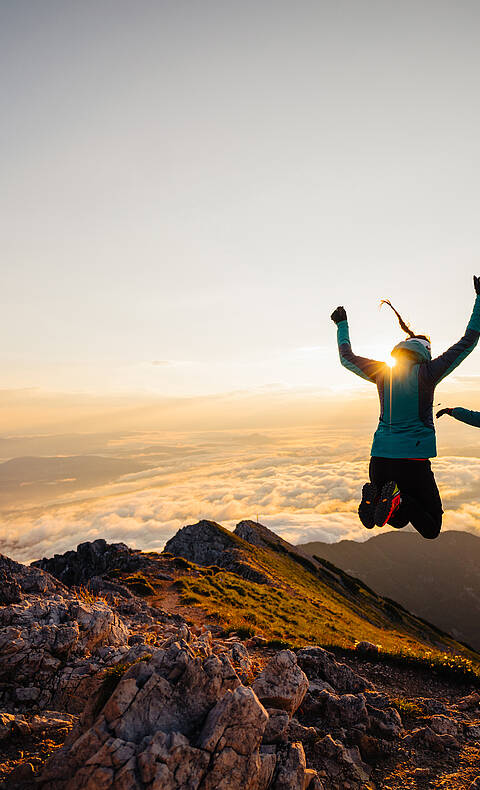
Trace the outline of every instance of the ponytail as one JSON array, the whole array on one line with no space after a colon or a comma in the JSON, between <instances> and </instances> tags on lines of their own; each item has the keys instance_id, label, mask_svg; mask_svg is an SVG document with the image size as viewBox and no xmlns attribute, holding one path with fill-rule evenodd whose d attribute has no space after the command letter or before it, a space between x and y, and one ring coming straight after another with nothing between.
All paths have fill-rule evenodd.
<instances>
[{"instance_id":1,"label":"ponytail","mask_svg":"<svg viewBox=\"0 0 480 790\"><path fill-rule=\"evenodd\" d=\"M412 331L408 325L403 319L397 310L393 306L390 301L385 299L386 300L381 300L380 306L387 304L393 311L397 317L401 328L410 338L414 338L423 339L430 342L430 338L424 335L417 335Z\"/></svg>"},{"instance_id":2,"label":"ponytail","mask_svg":"<svg viewBox=\"0 0 480 790\"><path fill-rule=\"evenodd\" d=\"M401 329L412 338L415 337L415 334L405 322L397 310L393 306L389 300L383 300L382 298L380 305L387 304L393 311L396 315L400 325Z\"/></svg>"}]
</instances>

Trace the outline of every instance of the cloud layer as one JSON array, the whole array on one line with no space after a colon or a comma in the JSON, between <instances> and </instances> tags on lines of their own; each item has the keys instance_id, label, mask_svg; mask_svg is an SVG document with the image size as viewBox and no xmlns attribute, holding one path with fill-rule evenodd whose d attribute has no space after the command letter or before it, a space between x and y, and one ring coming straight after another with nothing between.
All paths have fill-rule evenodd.
<instances>
[{"instance_id":1,"label":"cloud layer","mask_svg":"<svg viewBox=\"0 0 480 790\"><path fill-rule=\"evenodd\" d=\"M82 541L102 537L110 541L123 541L132 546L147 549L161 549L168 538L183 525L205 518L216 520L231 528L242 518L256 518L293 543L311 540L334 541L345 538L363 540L370 536L361 526L356 513L361 486L367 477L369 454L369 436L364 430L321 428L287 430L202 432L169 434L167 443L164 432L113 436L105 443L104 452L109 455L139 461L148 468L121 476L108 484L99 479L96 485L71 492L40 506L26 499L2 515L1 552L24 562L72 548ZM480 476L480 458L450 455L433 462L446 510L445 527L480 532L478 501Z\"/></svg>"}]
</instances>

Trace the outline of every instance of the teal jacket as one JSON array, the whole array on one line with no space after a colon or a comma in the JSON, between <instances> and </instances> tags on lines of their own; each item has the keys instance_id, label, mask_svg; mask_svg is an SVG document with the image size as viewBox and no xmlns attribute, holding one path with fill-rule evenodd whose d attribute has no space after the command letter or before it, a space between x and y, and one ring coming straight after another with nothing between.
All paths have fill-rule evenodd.
<instances>
[{"instance_id":1,"label":"teal jacket","mask_svg":"<svg viewBox=\"0 0 480 790\"><path fill-rule=\"evenodd\" d=\"M464 408L460 407L455 407L452 411L452 416L456 419L467 424L471 425L475 427L480 427L480 412L468 410Z\"/></svg>"},{"instance_id":2,"label":"teal jacket","mask_svg":"<svg viewBox=\"0 0 480 790\"><path fill-rule=\"evenodd\" d=\"M371 452L372 456L391 458L424 459L436 456L436 439L433 418L433 402L435 387L460 364L477 345L480 335L480 296L477 296L471 318L464 335L461 340L438 357L432 360L429 352L423 344L412 339L398 344L397 349L404 348L412 352L402 363L391 368L383 362L360 357L353 353L350 342L348 324L346 320L339 323L337 329L337 337L341 365L365 379L376 384L380 401L380 417L378 427L375 433Z\"/></svg>"}]
</instances>

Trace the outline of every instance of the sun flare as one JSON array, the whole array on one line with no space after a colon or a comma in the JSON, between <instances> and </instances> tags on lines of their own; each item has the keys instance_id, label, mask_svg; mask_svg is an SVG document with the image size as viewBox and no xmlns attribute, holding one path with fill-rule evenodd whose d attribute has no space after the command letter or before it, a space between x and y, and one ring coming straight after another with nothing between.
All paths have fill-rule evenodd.
<instances>
[{"instance_id":1,"label":"sun flare","mask_svg":"<svg viewBox=\"0 0 480 790\"><path fill-rule=\"evenodd\" d=\"M391 368L395 367L396 365L396 359L392 357L389 357L386 361L387 366Z\"/></svg>"}]
</instances>

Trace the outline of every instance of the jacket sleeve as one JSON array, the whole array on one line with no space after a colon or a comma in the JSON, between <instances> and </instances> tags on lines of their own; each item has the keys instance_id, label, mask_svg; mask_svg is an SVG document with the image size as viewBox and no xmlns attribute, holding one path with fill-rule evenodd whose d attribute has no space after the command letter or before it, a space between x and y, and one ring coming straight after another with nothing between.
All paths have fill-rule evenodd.
<instances>
[{"instance_id":1,"label":"jacket sleeve","mask_svg":"<svg viewBox=\"0 0 480 790\"><path fill-rule=\"evenodd\" d=\"M480 427L480 412L468 410L460 407L455 407L452 411L452 416L456 419L469 425L476 427Z\"/></svg>"},{"instance_id":2,"label":"jacket sleeve","mask_svg":"<svg viewBox=\"0 0 480 790\"><path fill-rule=\"evenodd\" d=\"M477 344L480 336L480 296L477 296L472 314L464 336L460 340L441 355L428 363L429 372L435 384L437 384L454 370L473 350Z\"/></svg>"},{"instance_id":3,"label":"jacket sleeve","mask_svg":"<svg viewBox=\"0 0 480 790\"><path fill-rule=\"evenodd\" d=\"M378 375L385 368L385 363L358 356L353 353L350 342L348 323L346 320L340 322L337 327L337 338L340 360L343 366L357 375L367 380L375 383Z\"/></svg>"}]
</instances>

